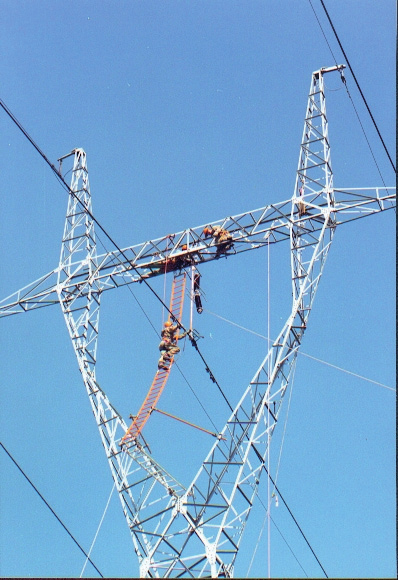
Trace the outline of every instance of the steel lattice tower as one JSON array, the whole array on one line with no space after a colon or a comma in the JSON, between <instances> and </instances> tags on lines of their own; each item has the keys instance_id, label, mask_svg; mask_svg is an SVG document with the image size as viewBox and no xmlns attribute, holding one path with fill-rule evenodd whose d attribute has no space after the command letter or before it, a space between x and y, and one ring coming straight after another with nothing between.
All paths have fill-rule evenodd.
<instances>
[{"instance_id":1,"label":"steel lattice tower","mask_svg":"<svg viewBox=\"0 0 398 580\"><path fill-rule=\"evenodd\" d=\"M60 303L87 393L138 558L141 577L231 577L245 526L255 501L266 462L269 441L276 426L335 231L338 224L389 209L395 205L395 195L388 191L396 188L334 189L324 88L324 74L343 70L342 65L316 71L312 75L293 197L289 200L214 222L231 234L234 254L290 239L292 293L293 297L290 315L229 417L190 485L186 488L161 467L145 446L136 439L119 445L129 426L112 405L96 380L96 356L101 292L161 275L163 262L176 263L175 270L218 259L216 241L205 237L201 226L98 256L85 151L73 149L73 171L59 265L52 272L0 302L0 316L6 316L54 304Z\"/></svg>"}]
</instances>

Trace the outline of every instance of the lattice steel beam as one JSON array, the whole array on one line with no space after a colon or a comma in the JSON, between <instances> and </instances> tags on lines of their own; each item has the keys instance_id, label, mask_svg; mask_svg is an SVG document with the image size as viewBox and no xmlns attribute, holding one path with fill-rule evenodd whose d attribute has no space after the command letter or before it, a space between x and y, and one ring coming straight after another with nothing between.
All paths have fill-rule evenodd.
<instances>
[{"instance_id":1,"label":"lattice steel beam","mask_svg":"<svg viewBox=\"0 0 398 580\"><path fill-rule=\"evenodd\" d=\"M243 532L255 499L267 456L269 442L276 425L336 227L343 223L395 207L395 188L334 189L323 81L323 75L343 67L332 67L313 72L305 119L295 189L292 199L211 223L228 231L231 237L231 247L221 252L216 239L205 235L203 225L102 255L97 254L94 222L82 205L92 212L86 157L83 149L74 150L71 188L59 264L53 271L0 302L0 316L6 316L60 303L92 409L140 565L140 576L231 577ZM152 457L144 442L130 440L121 449L120 442L127 429L125 421L112 405L96 379L96 362L100 301L102 292L145 279L178 270L283 241L290 240L293 299L291 313L276 340L269 350L191 483L186 489Z\"/></svg>"}]
</instances>

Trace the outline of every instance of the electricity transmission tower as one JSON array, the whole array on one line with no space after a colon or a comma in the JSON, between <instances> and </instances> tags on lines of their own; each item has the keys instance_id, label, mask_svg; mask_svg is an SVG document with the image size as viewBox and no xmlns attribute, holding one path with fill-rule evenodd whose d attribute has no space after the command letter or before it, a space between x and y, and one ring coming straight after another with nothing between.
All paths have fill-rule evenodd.
<instances>
[{"instance_id":1,"label":"electricity transmission tower","mask_svg":"<svg viewBox=\"0 0 398 580\"><path fill-rule=\"evenodd\" d=\"M334 71L342 72L344 65L318 70L312 74L294 193L291 199L214 222L230 235L231 245L223 250L215 237L204 235L203 225L123 249L98 255L86 158L83 149L75 149L66 157L73 156L73 170L59 264L53 271L0 302L0 316L7 316L60 303L79 367L139 562L141 577L231 577L245 526L257 495L262 474L265 470L268 444L275 429L335 231L339 224L390 209L395 206L395 188L335 189L333 181L324 88L324 75ZM226 422L190 485L185 487L159 465L140 436L124 439L129 426L116 410L98 383L96 375L97 346L101 293L126 285L164 275L166 268L179 272L210 261L284 241L290 241L292 295L291 313Z\"/></svg>"}]
</instances>

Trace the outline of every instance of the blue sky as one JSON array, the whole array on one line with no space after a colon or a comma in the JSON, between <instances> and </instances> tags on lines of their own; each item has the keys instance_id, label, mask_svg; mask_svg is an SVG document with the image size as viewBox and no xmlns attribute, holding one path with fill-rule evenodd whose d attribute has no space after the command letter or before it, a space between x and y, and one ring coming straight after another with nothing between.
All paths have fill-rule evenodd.
<instances>
[{"instance_id":1,"label":"blue sky","mask_svg":"<svg viewBox=\"0 0 398 580\"><path fill-rule=\"evenodd\" d=\"M53 163L76 146L86 149L94 214L121 248L292 197L311 72L335 64L309 2L229 1L0 1L1 97ZM277 480L280 490L330 577L396 577L395 391L354 376L361 375L395 390L395 215L392 211L338 227L302 346L302 352L354 373L350 375L300 354L289 409L286 397L281 422L288 421ZM60 310L57 306L1 320L1 440L85 549L89 549L113 484ZM2 190L0 296L5 297L57 266L68 198L50 170L4 112L0 116ZM200 348L231 403L235 404L266 354L266 341L216 317L212 312L257 333L267 335L267 251L258 250L208 264L201 269L206 311L193 322L202 336ZM84 557L6 455L1 452L0 575L5 576L80 576ZM396 15L393 0L331 1L325 3L391 155L395 159L395 71ZM104 295L101 308L97 379L123 417L137 411L156 371L157 338L126 287ZM347 69L346 79L382 176L377 169L352 106L337 74L326 76L328 117L335 187L370 187L395 184L394 174ZM180 479L189 483L214 440L162 417L154 417L144 433L163 464ZM323 577L320 569L281 502L271 510L271 575L277 577ZM132 577L138 574L136 558L118 498L113 496L91 556L104 576ZM277 336L289 313L291 296L289 247L281 243L270 250L271 337ZM259 502L251 515L236 564L236 576L267 576L266 526L251 566L252 554L263 525L264 510ZM189 344L178 360L191 385L221 430L229 413ZM161 400L161 408L209 429L208 421L178 373L174 373ZM132 289L155 326L161 326L162 308L141 284ZM344 62L318 0L312 1L338 63ZM282 435L282 424L271 445L271 465L276 469ZM260 499L266 504L267 488L263 485ZM162 294L163 280L152 284ZM96 576L88 564L85 576ZM108 251L114 248L101 236Z\"/></svg>"}]
</instances>

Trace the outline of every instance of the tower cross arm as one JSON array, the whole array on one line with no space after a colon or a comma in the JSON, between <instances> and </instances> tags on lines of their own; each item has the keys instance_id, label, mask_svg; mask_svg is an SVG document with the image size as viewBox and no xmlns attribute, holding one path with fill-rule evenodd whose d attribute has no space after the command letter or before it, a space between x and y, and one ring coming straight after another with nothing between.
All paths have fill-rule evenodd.
<instances>
[{"instance_id":1,"label":"tower cross arm","mask_svg":"<svg viewBox=\"0 0 398 580\"><path fill-rule=\"evenodd\" d=\"M341 188L333 190L334 198L332 205L323 201L318 204L313 202L314 196L309 202L305 197L291 199L192 228L151 240L117 251L110 252L98 256L96 271L90 275L102 291L137 282L173 271L227 257L289 239L291 227L299 220L309 226L314 233L321 228L325 211L330 212L333 224L337 225L393 208L396 204L395 187L375 187L371 188ZM29 311L58 303L57 268L37 280L0 301L0 317ZM87 292L88 270L87 264L83 261L71 264L71 275L61 284L65 301L70 294L71 300L76 294L83 295ZM208 231L214 232L220 229L226 233L224 241Z\"/></svg>"}]
</instances>

